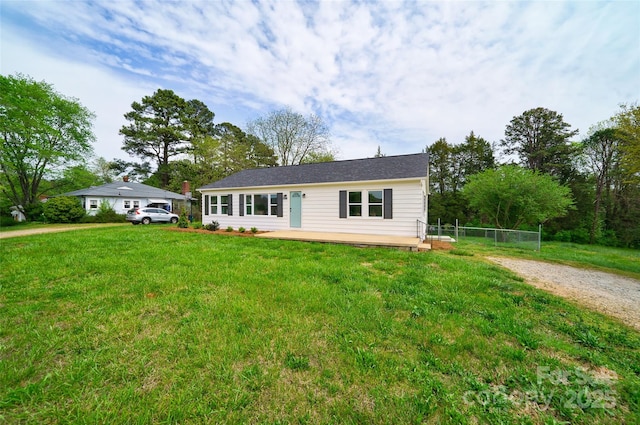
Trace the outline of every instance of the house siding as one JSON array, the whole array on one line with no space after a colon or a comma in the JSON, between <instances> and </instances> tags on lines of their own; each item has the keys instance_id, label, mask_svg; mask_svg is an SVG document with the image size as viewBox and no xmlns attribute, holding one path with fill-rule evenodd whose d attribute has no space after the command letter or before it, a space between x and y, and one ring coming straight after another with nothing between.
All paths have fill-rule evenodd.
<instances>
[{"instance_id":1,"label":"house siding","mask_svg":"<svg viewBox=\"0 0 640 425\"><path fill-rule=\"evenodd\" d=\"M217 220L221 227L246 228L256 227L260 230L283 230L290 229L290 192L299 191L305 195L302 199L301 227L295 229L306 231L416 236L416 220L426 221L426 185L424 179L408 179L323 184L253 187L237 189L201 189L203 197L232 195L234 207L233 215L219 214L211 214L211 209L206 207L203 201L202 212L204 225ZM258 215L239 215L240 195L261 194L274 194L282 193L288 199L281 199L282 217L275 215L262 216ZM389 212L387 205L383 205L385 216L393 218L367 217L367 190L377 190L384 191L391 188L392 205ZM340 218L340 190L362 192L363 202L362 207L363 217L350 217ZM246 209L246 199L244 205Z\"/></svg>"},{"instance_id":2,"label":"house siding","mask_svg":"<svg viewBox=\"0 0 640 425\"><path fill-rule=\"evenodd\" d=\"M126 198L103 197L99 196L84 196L79 198L83 205L88 215L95 215L99 210L102 202L106 201L117 214L126 214L129 209L133 208L134 201L139 201L139 207L144 207L151 203L149 198L138 198L134 197ZM91 208L91 200L97 200L97 208ZM125 200L130 202L130 207L125 207ZM172 203L172 200L168 200Z\"/></svg>"}]
</instances>

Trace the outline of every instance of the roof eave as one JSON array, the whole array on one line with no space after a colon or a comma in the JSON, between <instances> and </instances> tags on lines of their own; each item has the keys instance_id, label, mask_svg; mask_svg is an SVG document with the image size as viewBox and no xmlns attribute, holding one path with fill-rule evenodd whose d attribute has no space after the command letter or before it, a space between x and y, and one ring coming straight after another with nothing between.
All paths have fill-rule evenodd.
<instances>
[{"instance_id":1,"label":"roof eave","mask_svg":"<svg viewBox=\"0 0 640 425\"><path fill-rule=\"evenodd\" d=\"M328 182L306 183L281 184L267 185L242 186L206 187L196 188L195 190L199 192L206 191L233 190L257 189L261 188L284 187L319 186L334 186L355 183L368 183L391 182L416 181L426 180L427 176L408 177L403 178L385 179L363 180Z\"/></svg>"}]
</instances>

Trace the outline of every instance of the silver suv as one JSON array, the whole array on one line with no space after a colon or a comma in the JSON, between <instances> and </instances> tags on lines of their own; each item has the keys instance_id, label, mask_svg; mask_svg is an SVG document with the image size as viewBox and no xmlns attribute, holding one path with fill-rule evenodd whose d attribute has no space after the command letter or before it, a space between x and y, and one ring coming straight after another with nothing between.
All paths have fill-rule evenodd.
<instances>
[{"instance_id":1,"label":"silver suv","mask_svg":"<svg viewBox=\"0 0 640 425\"><path fill-rule=\"evenodd\" d=\"M127 210L126 220L132 222L132 224L136 225L141 223L146 225L154 222L177 223L179 219L178 215L170 213L161 208L155 208L148 207L144 208L138 208Z\"/></svg>"}]
</instances>

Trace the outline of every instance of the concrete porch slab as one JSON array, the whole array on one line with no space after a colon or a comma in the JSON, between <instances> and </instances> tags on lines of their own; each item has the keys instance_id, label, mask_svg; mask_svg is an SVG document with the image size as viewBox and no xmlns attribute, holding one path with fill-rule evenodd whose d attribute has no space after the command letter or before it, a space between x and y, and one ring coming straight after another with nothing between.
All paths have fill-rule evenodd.
<instances>
[{"instance_id":1,"label":"concrete porch slab","mask_svg":"<svg viewBox=\"0 0 640 425\"><path fill-rule=\"evenodd\" d=\"M415 237L388 236L384 235L372 235L345 233L316 232L289 230L281 230L257 234L256 237L278 239L319 242L343 244L358 246L392 247L414 251L417 251L420 244L419 238Z\"/></svg>"}]
</instances>

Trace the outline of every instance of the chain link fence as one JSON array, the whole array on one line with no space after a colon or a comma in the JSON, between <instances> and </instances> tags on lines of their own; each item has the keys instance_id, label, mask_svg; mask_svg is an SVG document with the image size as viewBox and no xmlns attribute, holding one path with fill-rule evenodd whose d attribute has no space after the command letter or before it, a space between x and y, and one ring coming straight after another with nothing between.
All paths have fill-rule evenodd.
<instances>
[{"instance_id":1,"label":"chain link fence","mask_svg":"<svg viewBox=\"0 0 640 425\"><path fill-rule=\"evenodd\" d=\"M426 240L431 241L455 242L459 240L473 241L495 246L501 246L535 250L540 251L541 247L541 226L539 226L538 231L528 231L504 229L472 227L446 224L442 225L439 220L436 224L427 225Z\"/></svg>"}]
</instances>

